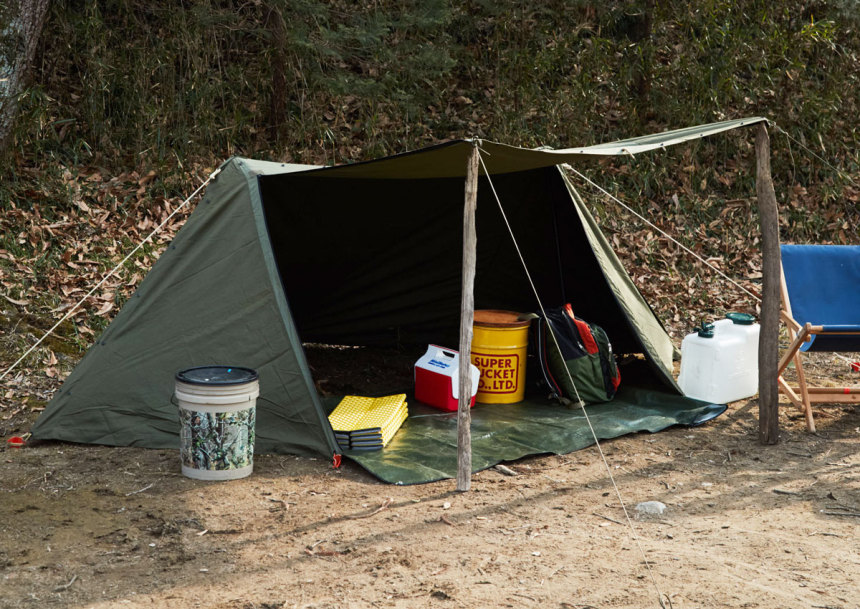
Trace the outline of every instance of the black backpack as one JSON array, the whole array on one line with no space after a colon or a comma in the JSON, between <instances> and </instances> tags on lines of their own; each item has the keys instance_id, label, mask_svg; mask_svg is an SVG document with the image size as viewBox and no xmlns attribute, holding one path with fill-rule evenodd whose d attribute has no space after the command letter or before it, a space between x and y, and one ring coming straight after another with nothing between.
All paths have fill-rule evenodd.
<instances>
[{"instance_id":1,"label":"black backpack","mask_svg":"<svg viewBox=\"0 0 860 609\"><path fill-rule=\"evenodd\" d=\"M576 405L577 394L584 404L610 401L615 395L620 382L620 373L607 336L604 330L575 316L570 303L560 307L546 310L546 317L538 315L536 327L536 348L539 366L553 396L566 404ZM550 334L548 326L553 330Z\"/></svg>"}]
</instances>

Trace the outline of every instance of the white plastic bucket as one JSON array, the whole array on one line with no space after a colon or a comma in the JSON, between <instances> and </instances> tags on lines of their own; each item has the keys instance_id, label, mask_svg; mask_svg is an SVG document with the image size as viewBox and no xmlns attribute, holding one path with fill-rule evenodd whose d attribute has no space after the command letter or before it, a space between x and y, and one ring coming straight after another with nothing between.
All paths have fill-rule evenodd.
<instances>
[{"instance_id":1,"label":"white plastic bucket","mask_svg":"<svg viewBox=\"0 0 860 609\"><path fill-rule=\"evenodd\" d=\"M720 320L715 323L712 338L695 333L689 334L683 339L681 347L682 358L678 383L685 396L719 404L731 402L754 396L758 390L758 339L760 327L749 318L739 323L740 315L733 319Z\"/></svg>"},{"instance_id":2,"label":"white plastic bucket","mask_svg":"<svg viewBox=\"0 0 860 609\"><path fill-rule=\"evenodd\" d=\"M179 407L180 429L180 452L183 476L202 480L227 480L245 477L252 473L255 435L256 399L259 394L258 373L248 368L221 366L208 366L188 369L178 372L175 379L175 396Z\"/></svg>"}]
</instances>

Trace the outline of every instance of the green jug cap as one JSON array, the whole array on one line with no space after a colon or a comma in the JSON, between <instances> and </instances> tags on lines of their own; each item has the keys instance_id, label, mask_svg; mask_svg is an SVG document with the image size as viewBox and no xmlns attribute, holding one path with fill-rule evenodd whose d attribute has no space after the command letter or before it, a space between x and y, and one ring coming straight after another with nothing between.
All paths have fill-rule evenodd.
<instances>
[{"instance_id":1,"label":"green jug cap","mask_svg":"<svg viewBox=\"0 0 860 609\"><path fill-rule=\"evenodd\" d=\"M736 312L731 312L726 315L727 318L731 320L733 324L742 325L751 325L755 322L755 317L751 314Z\"/></svg>"},{"instance_id":2,"label":"green jug cap","mask_svg":"<svg viewBox=\"0 0 860 609\"><path fill-rule=\"evenodd\" d=\"M698 333L698 337L707 338L714 338L714 325L710 323L703 323L701 327L697 327L693 329Z\"/></svg>"}]
</instances>

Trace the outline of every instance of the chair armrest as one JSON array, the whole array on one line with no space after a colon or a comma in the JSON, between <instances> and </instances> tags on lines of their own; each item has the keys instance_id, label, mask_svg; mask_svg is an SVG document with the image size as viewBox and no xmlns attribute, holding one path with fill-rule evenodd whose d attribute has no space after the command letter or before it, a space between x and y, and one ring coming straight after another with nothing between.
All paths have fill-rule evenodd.
<instances>
[{"instance_id":1,"label":"chair armrest","mask_svg":"<svg viewBox=\"0 0 860 609\"><path fill-rule=\"evenodd\" d=\"M784 310L780 310L780 317L783 322L796 333L800 331L802 327L799 323L795 320Z\"/></svg>"},{"instance_id":2,"label":"chair armrest","mask_svg":"<svg viewBox=\"0 0 860 609\"><path fill-rule=\"evenodd\" d=\"M860 334L860 324L826 324L824 325L813 327L813 333L818 334L840 334L845 335Z\"/></svg>"}]
</instances>

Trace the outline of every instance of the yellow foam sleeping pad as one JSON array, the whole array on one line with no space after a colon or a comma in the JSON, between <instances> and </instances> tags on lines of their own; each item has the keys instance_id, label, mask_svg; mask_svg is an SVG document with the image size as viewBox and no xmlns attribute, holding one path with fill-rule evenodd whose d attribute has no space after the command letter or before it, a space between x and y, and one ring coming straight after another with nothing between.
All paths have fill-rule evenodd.
<instances>
[{"instance_id":1,"label":"yellow foam sleeping pad","mask_svg":"<svg viewBox=\"0 0 860 609\"><path fill-rule=\"evenodd\" d=\"M399 429L408 416L408 409L406 401L406 394L397 394L378 398L359 396L345 396L328 417L339 443L345 448L366 449L382 448L387 444Z\"/></svg>"}]
</instances>

